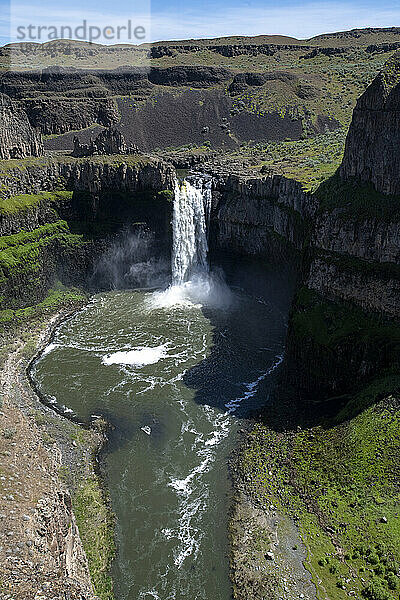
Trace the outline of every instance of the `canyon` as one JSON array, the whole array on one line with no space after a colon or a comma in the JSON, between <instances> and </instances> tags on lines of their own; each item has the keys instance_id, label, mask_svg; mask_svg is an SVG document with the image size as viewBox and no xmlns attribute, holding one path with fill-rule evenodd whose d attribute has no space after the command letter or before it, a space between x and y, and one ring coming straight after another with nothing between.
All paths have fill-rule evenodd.
<instances>
[{"instance_id":1,"label":"canyon","mask_svg":"<svg viewBox=\"0 0 400 600\"><path fill-rule=\"evenodd\" d=\"M342 159L315 190L273 167L246 163L247 158L230 163L220 152L222 146L228 153L249 135L250 120L270 131L270 138L291 148L307 129L310 136L339 128L339 115L322 115L316 108L312 119L305 110L252 116L245 106L236 110L231 99L249 91L284 86L284 94L317 97L319 91L279 71L266 78L251 72L236 74L221 66L153 66L150 73L138 70L96 73L51 68L43 72L4 72L0 78L2 122L0 130L0 245L1 317L5 339L19 336L33 318L39 331L51 313L65 313L84 302L81 290L97 291L91 277L99 256L108 250L126 223L137 230L144 226L153 231L164 254L171 252L171 224L177 169L182 161L194 164L194 171L210 178L211 201L208 230L210 253L262 260L277 269L291 262L295 290L288 317L285 354L277 385L266 408L257 407L257 414L231 466L236 492L233 504L231 574L236 599L278 597L282 589L259 576L270 559L261 534L267 520L290 518L309 553L303 560L321 597L336 599L355 590L367 598L394 598L398 576L399 545L396 530L398 483L396 479L398 444L394 431L398 420L400 271L399 266L400 214L398 206L399 180L397 146L399 132L400 54L391 47L368 44L361 50L367 54L391 53L389 60L358 100L353 112ZM57 480L60 460L44 449L55 463L47 469L53 474L51 497L63 497L53 516L47 517L45 551L54 557L69 586L74 579L81 598L92 598L94 593L88 574L94 564L87 564L68 495L77 485ZM188 123L206 102L208 112L192 126L198 147L172 150L172 160L167 146L178 146L173 127L169 145L160 133L147 148L132 133L139 129L147 140L146 124L169 118L171 102L180 107L189 102ZM208 51L224 57L275 55L280 52L306 52L313 61L354 52L354 46L335 48L285 42L278 44L207 45ZM81 143L119 123L127 144L139 142L133 154L99 154L78 158L70 155L73 126ZM154 86L168 87L158 96L161 108L141 104L132 120L127 119L122 97ZM13 410L25 429L32 409L16 405L13 381L5 387L5 420ZM167 45L150 49L155 61L179 53L197 53L195 46ZM239 549L250 540L264 549L244 562ZM5 362L3 373L16 377L22 366ZM170 88L195 87L172 100ZM44 102L41 89L50 90L58 102ZM82 88L82 100L75 99L77 81ZM62 530L56 544L52 543L54 529ZM78 122L75 117L83 104L86 108ZM72 102L60 90L71 89ZM226 85L229 95L213 88ZM212 149L201 146L210 137ZM50 137L42 143L39 130ZM90 457L85 458L86 469L91 469ZM110 563L106 561L101 576L105 575ZM39 99L30 99L33 89Z\"/></svg>"}]
</instances>

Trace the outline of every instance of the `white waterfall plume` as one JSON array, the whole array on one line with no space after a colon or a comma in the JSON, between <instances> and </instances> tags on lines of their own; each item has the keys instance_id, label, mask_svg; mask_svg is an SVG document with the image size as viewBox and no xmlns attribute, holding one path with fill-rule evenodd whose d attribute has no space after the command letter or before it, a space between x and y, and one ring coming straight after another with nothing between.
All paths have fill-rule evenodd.
<instances>
[{"instance_id":1,"label":"white waterfall plume","mask_svg":"<svg viewBox=\"0 0 400 600\"><path fill-rule=\"evenodd\" d=\"M167 308L178 305L191 305L226 306L231 303L231 293L219 274L209 272L208 255L208 234L211 210L212 192L212 179L206 176L195 176L185 180L181 183L176 180L173 215L172 284L165 292L157 292L153 295L151 303L152 308Z\"/></svg>"},{"instance_id":2,"label":"white waterfall plume","mask_svg":"<svg viewBox=\"0 0 400 600\"><path fill-rule=\"evenodd\" d=\"M183 183L175 182L175 193L173 215L173 240L172 263L172 285L180 285L188 281L195 275L208 273L208 251L207 228L211 207L211 181L198 177L191 180L184 180Z\"/></svg>"}]
</instances>

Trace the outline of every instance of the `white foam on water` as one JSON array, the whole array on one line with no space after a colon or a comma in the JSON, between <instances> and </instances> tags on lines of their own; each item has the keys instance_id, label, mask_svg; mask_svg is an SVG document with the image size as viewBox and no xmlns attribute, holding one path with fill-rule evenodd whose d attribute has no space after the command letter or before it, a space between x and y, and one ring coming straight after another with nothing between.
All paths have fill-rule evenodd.
<instances>
[{"instance_id":1,"label":"white foam on water","mask_svg":"<svg viewBox=\"0 0 400 600\"><path fill-rule=\"evenodd\" d=\"M205 510L207 505L202 498L198 498L191 502L186 504L181 512L179 522L178 539L180 543L178 551L174 553L174 564L179 569L181 568L186 558L190 556L196 557L200 547L200 542L204 534L201 530L192 526L192 520L198 513L201 509Z\"/></svg>"},{"instance_id":2,"label":"white foam on water","mask_svg":"<svg viewBox=\"0 0 400 600\"><path fill-rule=\"evenodd\" d=\"M181 435L189 433L195 436L191 448L199 462L186 477L171 477L168 486L174 490L179 499L179 514L177 527L165 529L162 532L167 539L176 539L179 543L174 552L174 565L180 570L186 558L190 556L195 559L200 548L203 532L201 525L197 526L201 518L201 514L207 511L209 507L209 490L203 479L203 475L209 472L217 455L217 447L220 443L229 433L231 425L231 418L225 413L218 413L212 407L204 406L200 408L205 418L212 426L211 433L202 433L196 430L191 419L181 425Z\"/></svg>"},{"instance_id":3,"label":"white foam on water","mask_svg":"<svg viewBox=\"0 0 400 600\"><path fill-rule=\"evenodd\" d=\"M258 390L258 386L260 382L270 375L277 369L284 359L284 354L277 356L273 364L266 372L261 374L255 381L242 384L246 387L246 391L243 396L236 398L224 405L228 409L228 413L234 413L238 407L242 402L247 400L252 397L254 397Z\"/></svg>"},{"instance_id":4,"label":"white foam on water","mask_svg":"<svg viewBox=\"0 0 400 600\"><path fill-rule=\"evenodd\" d=\"M189 308L200 308L204 306L222 309L230 307L233 301L233 297L231 291L221 278L214 274L205 273L192 276L191 280L182 283L173 285L163 291L154 292L150 298L148 305L150 309Z\"/></svg>"},{"instance_id":5,"label":"white foam on water","mask_svg":"<svg viewBox=\"0 0 400 600\"><path fill-rule=\"evenodd\" d=\"M49 354L52 351L56 348L58 347L58 345L54 343L50 343L42 352L42 356Z\"/></svg>"},{"instance_id":6,"label":"white foam on water","mask_svg":"<svg viewBox=\"0 0 400 600\"><path fill-rule=\"evenodd\" d=\"M155 589L153 588L152 590L144 591L145 592L140 592L139 597L139 599L141 599L145 600L149 598L153 598L155 600L160 600L160 597Z\"/></svg>"},{"instance_id":7,"label":"white foam on water","mask_svg":"<svg viewBox=\"0 0 400 600\"><path fill-rule=\"evenodd\" d=\"M155 364L167 356L167 349L166 345L161 345L156 347L139 347L129 351L120 351L109 355L105 355L102 360L102 364L109 365L115 364L130 365L140 367L151 364Z\"/></svg>"},{"instance_id":8,"label":"white foam on water","mask_svg":"<svg viewBox=\"0 0 400 600\"><path fill-rule=\"evenodd\" d=\"M193 492L193 489L190 485L193 479L199 474L205 472L210 461L209 456L203 460L201 464L196 467L186 478L182 479L172 478L168 485L174 489L178 494L188 496Z\"/></svg>"}]
</instances>

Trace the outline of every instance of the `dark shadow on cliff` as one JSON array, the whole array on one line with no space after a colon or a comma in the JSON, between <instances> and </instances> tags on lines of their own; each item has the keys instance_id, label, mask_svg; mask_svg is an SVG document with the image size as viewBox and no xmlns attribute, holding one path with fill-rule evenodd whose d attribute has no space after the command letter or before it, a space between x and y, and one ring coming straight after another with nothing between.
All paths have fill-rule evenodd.
<instances>
[{"instance_id":1,"label":"dark shadow on cliff","mask_svg":"<svg viewBox=\"0 0 400 600\"><path fill-rule=\"evenodd\" d=\"M278 268L263 261L220 254L214 258L213 263L223 269L227 283L233 292L235 303L224 311L203 307L203 312L213 328L213 342L209 356L185 374L184 383L195 391L195 401L200 404L215 406L223 410L234 408L234 416L240 419L254 419L262 422L276 431L283 431L320 426L328 429L354 417L399 387L399 377L394 373L384 373L378 377L370 377L364 381L351 381L336 393L316 394L306 397L297 385L290 382L286 372L287 364L281 360L286 340L287 323L297 276L296 264L287 264Z\"/></svg>"}]
</instances>

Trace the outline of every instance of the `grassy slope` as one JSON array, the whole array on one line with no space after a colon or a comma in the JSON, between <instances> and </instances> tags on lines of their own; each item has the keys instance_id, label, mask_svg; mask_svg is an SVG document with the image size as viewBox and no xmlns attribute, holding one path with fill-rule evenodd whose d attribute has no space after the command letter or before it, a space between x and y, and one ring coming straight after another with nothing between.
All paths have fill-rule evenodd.
<instances>
[{"instance_id":1,"label":"grassy slope","mask_svg":"<svg viewBox=\"0 0 400 600\"><path fill-rule=\"evenodd\" d=\"M113 600L113 584L109 572L111 563L115 555L114 524L102 487L97 476L93 475L90 479L79 482L73 495L73 507L81 537L88 561L92 582L97 595L103 600Z\"/></svg>"},{"instance_id":2,"label":"grassy slope","mask_svg":"<svg viewBox=\"0 0 400 600\"><path fill-rule=\"evenodd\" d=\"M320 426L287 433L278 433L266 425L258 424L251 434L243 452L241 466L250 494L263 505L274 503L293 517L298 524L302 538L308 550L307 567L311 573L321 599L340 600L352 595L359 598L360 594L372 600L398 599L400 548L400 447L399 432L400 418L398 398L389 397L369 407L352 419L339 424L331 422ZM364 391L359 394L359 401L363 402Z\"/></svg>"},{"instance_id":3,"label":"grassy slope","mask_svg":"<svg viewBox=\"0 0 400 600\"><path fill-rule=\"evenodd\" d=\"M73 192L67 191L55 191L53 192L41 192L37 194L25 194L15 195L5 199L0 199L0 214L6 215L15 214L25 210L29 210L29 209L39 205L42 201L55 202L70 199L72 196Z\"/></svg>"},{"instance_id":4,"label":"grassy slope","mask_svg":"<svg viewBox=\"0 0 400 600\"><path fill-rule=\"evenodd\" d=\"M28 288L32 290L33 297L36 289L42 285L42 276L44 268L43 260L46 249L57 248L59 252L67 253L75 248L80 247L84 242L82 236L70 233L67 223L60 220L54 223L44 225L30 232L24 231L13 235L0 237L0 285L7 286L13 281L16 287L23 286L23 292L26 297ZM0 313L0 320L6 321L17 316L17 311L11 310L9 304L10 298L8 298L7 306ZM4 298L0 298L0 305L4 302Z\"/></svg>"}]
</instances>

